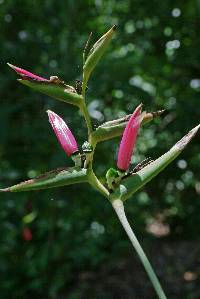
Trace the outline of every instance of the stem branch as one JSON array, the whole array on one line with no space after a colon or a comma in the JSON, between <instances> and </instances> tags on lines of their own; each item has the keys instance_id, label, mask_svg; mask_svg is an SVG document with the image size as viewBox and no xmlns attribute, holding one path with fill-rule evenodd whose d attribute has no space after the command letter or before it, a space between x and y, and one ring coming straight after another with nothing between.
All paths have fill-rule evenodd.
<instances>
[{"instance_id":1,"label":"stem branch","mask_svg":"<svg viewBox=\"0 0 200 299\"><path fill-rule=\"evenodd\" d=\"M96 176L91 168L89 169L88 170L88 182L97 190L103 195L107 198L108 198L110 194L109 192L99 180Z\"/></svg>"},{"instance_id":2,"label":"stem branch","mask_svg":"<svg viewBox=\"0 0 200 299\"><path fill-rule=\"evenodd\" d=\"M119 219L129 238L139 257L148 275L157 294L159 299L167 299L167 298L153 269L147 257L142 248L133 231L127 219L124 209L123 203L121 200L117 199L112 202L112 205Z\"/></svg>"}]
</instances>

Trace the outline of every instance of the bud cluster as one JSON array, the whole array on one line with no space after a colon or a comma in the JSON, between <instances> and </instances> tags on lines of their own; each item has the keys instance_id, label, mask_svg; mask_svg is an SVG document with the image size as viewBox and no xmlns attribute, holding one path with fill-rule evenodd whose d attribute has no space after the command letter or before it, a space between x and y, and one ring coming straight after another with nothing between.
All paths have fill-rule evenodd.
<instances>
[{"instance_id":1,"label":"bud cluster","mask_svg":"<svg viewBox=\"0 0 200 299\"><path fill-rule=\"evenodd\" d=\"M158 111L155 113L149 113L143 112L141 103L134 111L132 115L128 115L123 118L106 122L94 130L86 103L85 96L88 81L94 69L107 48L116 30L116 26L114 26L100 38L86 55L89 39L86 44L83 55L83 72L82 81L77 80L74 87L67 84L56 76L52 76L48 79L41 77L14 65L8 64L20 77L19 82L33 89L63 102L74 105L79 108L85 119L88 130L88 141L85 141L82 146L82 153L80 153L77 142L73 134L63 119L53 111L47 110L49 121L58 140L65 153L74 161L76 167L71 167L53 170L46 173L40 176L4 189L0 189L0 192L15 192L37 190L65 186L80 183L88 183L102 194L110 201L139 256L147 272L160 299L167 299L154 272L137 239L131 229L124 212L123 201L129 198L138 190L152 179L177 157L199 130L200 125L195 127L178 142L167 152L156 160L147 159L137 165L134 169L130 170L131 159L136 143L138 133L142 123L146 123L155 117L160 115L163 111ZM93 163L94 153L97 143L107 140L109 140L122 135L116 163L116 168L109 168L106 174L106 178L98 179L93 170ZM23 229L22 236L25 241L31 241L33 237L31 229L26 224ZM28 217L33 219L34 215Z\"/></svg>"}]
</instances>

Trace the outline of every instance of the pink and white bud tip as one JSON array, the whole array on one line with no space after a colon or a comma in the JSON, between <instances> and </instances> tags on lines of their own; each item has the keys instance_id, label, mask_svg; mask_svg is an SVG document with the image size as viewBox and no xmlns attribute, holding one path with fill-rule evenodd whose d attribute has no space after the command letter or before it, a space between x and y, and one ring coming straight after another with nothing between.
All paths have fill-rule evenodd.
<instances>
[{"instance_id":1,"label":"pink and white bud tip","mask_svg":"<svg viewBox=\"0 0 200 299\"><path fill-rule=\"evenodd\" d=\"M49 121L54 131L61 146L68 156L70 156L73 154L78 153L78 146L76 141L75 138L67 125L62 118L52 111L48 110L47 113L48 113Z\"/></svg>"},{"instance_id":2,"label":"pink and white bud tip","mask_svg":"<svg viewBox=\"0 0 200 299\"><path fill-rule=\"evenodd\" d=\"M141 114L142 107L141 103L135 110L129 120L124 130L119 149L118 153L117 166L119 170L126 171L129 167L131 161L131 157L133 153L138 133L143 117L143 114Z\"/></svg>"},{"instance_id":3,"label":"pink and white bud tip","mask_svg":"<svg viewBox=\"0 0 200 299\"><path fill-rule=\"evenodd\" d=\"M34 74L28 71L18 67L9 63L6 64L11 68L24 79L26 80L30 80L45 81L50 81L44 78Z\"/></svg>"}]
</instances>

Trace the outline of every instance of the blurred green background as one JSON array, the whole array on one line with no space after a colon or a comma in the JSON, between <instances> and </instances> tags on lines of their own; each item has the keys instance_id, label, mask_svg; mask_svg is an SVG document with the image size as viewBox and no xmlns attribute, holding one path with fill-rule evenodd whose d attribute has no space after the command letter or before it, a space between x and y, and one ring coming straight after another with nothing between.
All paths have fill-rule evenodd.
<instances>
[{"instance_id":1,"label":"blurred green background","mask_svg":"<svg viewBox=\"0 0 200 299\"><path fill-rule=\"evenodd\" d=\"M137 163L146 157L156 158L167 150L182 136L199 122L200 61L199 56L200 0L181 1L131 0L116 1L112 0L65 0L61 1L47 0L28 1L22 0L0 0L0 15L1 19L0 36L1 45L0 50L1 63L0 80L0 187L5 187L55 168L71 165L71 161L60 148L48 122L46 110L51 109L63 117L71 127L80 144L87 138L85 124L77 109L31 90L17 83L15 74L7 67L6 62L18 65L47 78L56 74L74 86L75 79L81 79L82 52L89 33L93 31L93 43L114 24L118 25L117 33L109 49L94 72L88 86L87 103L95 125L130 113L142 101L147 112L166 108L164 116L143 127L139 137L133 163ZM152 299L156 296L142 267L109 204L103 197L86 185L75 186L43 191L0 195L0 298L5 299L17 298L80 299ZM126 203L128 216L170 299L200 299L200 237L200 167L199 134L179 158L162 173ZM119 139L99 145L95 157L95 168L98 175L102 176L110 166L114 166Z\"/></svg>"}]
</instances>

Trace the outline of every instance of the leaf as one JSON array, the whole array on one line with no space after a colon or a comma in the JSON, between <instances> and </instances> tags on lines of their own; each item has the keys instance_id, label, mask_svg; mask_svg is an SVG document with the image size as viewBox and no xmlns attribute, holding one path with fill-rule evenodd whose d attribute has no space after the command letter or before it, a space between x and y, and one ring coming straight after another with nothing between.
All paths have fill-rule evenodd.
<instances>
[{"instance_id":1,"label":"leaf","mask_svg":"<svg viewBox=\"0 0 200 299\"><path fill-rule=\"evenodd\" d=\"M112 201L118 199L122 199L120 200L124 201L132 196L133 194L147 183L156 176L170 163L179 155L191 140L196 134L197 133L200 126L200 125L199 125L194 128L179 141L166 153L153 162L142 169L133 175L123 179L122 180L119 185L115 190L110 196L110 200Z\"/></svg>"},{"instance_id":2,"label":"leaf","mask_svg":"<svg viewBox=\"0 0 200 299\"><path fill-rule=\"evenodd\" d=\"M131 114L122 118L115 120L107 122L98 127L91 135L92 135L92 139L96 141L95 142L105 141L111 139L115 137L121 136L125 128L127 123L131 116ZM161 111L154 112L150 112L145 114L142 123L142 125L146 124L154 118L160 115L165 111L163 110L159 110Z\"/></svg>"},{"instance_id":3,"label":"leaf","mask_svg":"<svg viewBox=\"0 0 200 299\"><path fill-rule=\"evenodd\" d=\"M73 87L66 85L57 84L49 81L44 81L28 80L18 79L19 82L37 91L45 94L49 96L68 103L71 104L75 105L79 107L81 104L83 100L82 96L78 94L74 91Z\"/></svg>"},{"instance_id":4,"label":"leaf","mask_svg":"<svg viewBox=\"0 0 200 299\"><path fill-rule=\"evenodd\" d=\"M94 44L89 53L83 67L83 86L85 86L86 87L88 79L89 79L91 73L106 50L111 40L113 35L116 30L116 25L115 25L107 32Z\"/></svg>"},{"instance_id":5,"label":"leaf","mask_svg":"<svg viewBox=\"0 0 200 299\"><path fill-rule=\"evenodd\" d=\"M4 189L0 189L1 192L12 192L29 191L36 190L45 189L62 186L71 185L71 184L87 182L87 170L85 169L78 169L74 167L70 167L72 168L65 168L53 170L51 171L41 175L33 179L28 180L12 186Z\"/></svg>"}]
</instances>

